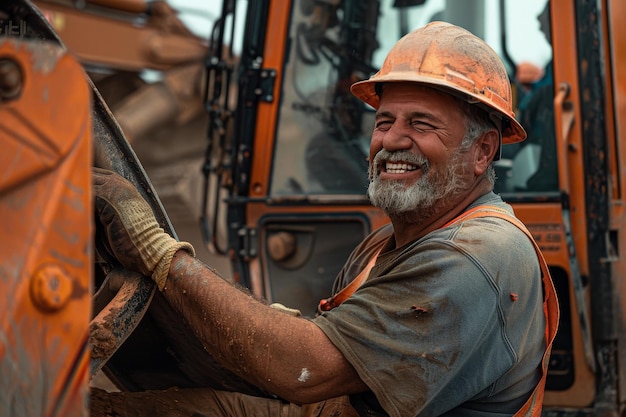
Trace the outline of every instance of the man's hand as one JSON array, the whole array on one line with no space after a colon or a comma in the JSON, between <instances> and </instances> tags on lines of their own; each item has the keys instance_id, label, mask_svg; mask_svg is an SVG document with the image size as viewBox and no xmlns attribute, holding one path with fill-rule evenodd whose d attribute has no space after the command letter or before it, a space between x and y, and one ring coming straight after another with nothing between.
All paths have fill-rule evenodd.
<instances>
[{"instance_id":1,"label":"man's hand","mask_svg":"<svg viewBox=\"0 0 626 417\"><path fill-rule=\"evenodd\" d=\"M114 172L98 168L93 168L93 175L96 215L102 226L109 245L107 249L126 268L151 277L157 284L160 290L164 289L173 255L180 249L187 250L193 257L195 253L192 245L186 242L179 242L166 233L158 224L151 208L131 183Z\"/></svg>"}]
</instances>

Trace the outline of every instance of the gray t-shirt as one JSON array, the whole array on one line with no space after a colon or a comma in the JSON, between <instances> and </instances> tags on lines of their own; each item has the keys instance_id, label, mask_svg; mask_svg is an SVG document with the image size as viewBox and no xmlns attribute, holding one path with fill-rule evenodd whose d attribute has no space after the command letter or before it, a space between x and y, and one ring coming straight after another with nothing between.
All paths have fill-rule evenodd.
<instances>
[{"instance_id":1,"label":"gray t-shirt","mask_svg":"<svg viewBox=\"0 0 626 417\"><path fill-rule=\"evenodd\" d=\"M365 283L343 304L313 320L352 364L372 392L352 396L356 403L374 403L392 417L409 416L510 416L526 401L541 376L540 362L545 349L542 281L539 263L532 243L524 233L508 221L490 216L465 221L435 231L404 247L392 248L391 225L373 232L353 253L337 278L334 290L338 291L358 275L374 252L385 245ZM469 207L483 204L512 209L493 193L488 193Z\"/></svg>"}]
</instances>

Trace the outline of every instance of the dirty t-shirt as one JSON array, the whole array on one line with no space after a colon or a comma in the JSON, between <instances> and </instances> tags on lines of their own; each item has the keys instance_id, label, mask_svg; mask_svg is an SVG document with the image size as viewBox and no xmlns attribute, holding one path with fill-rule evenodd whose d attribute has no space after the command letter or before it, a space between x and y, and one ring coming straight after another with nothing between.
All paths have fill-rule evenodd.
<instances>
[{"instance_id":1,"label":"dirty t-shirt","mask_svg":"<svg viewBox=\"0 0 626 417\"><path fill-rule=\"evenodd\" d=\"M539 264L532 243L524 233L506 220L487 217L468 220L433 232L402 248L393 248L392 226L386 226L370 235L353 253L338 277L335 286L336 292L357 276L374 252L385 245L366 282L343 304L315 318L315 322L354 367L371 392L353 396L353 403L362 405L367 403L391 416L510 416L526 401L541 376L540 362L545 348L542 283ZM469 207L481 204L495 205L512 210L496 195L488 192Z\"/></svg>"}]
</instances>

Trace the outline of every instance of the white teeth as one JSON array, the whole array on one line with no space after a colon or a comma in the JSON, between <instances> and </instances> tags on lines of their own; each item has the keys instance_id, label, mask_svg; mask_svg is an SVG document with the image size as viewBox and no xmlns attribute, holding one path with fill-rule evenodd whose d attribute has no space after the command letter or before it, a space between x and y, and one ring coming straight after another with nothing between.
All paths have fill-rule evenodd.
<instances>
[{"instance_id":1,"label":"white teeth","mask_svg":"<svg viewBox=\"0 0 626 417\"><path fill-rule=\"evenodd\" d=\"M385 169L387 173L395 174L399 174L412 171L418 169L418 167L414 165L405 163L395 163L387 162L385 166Z\"/></svg>"}]
</instances>

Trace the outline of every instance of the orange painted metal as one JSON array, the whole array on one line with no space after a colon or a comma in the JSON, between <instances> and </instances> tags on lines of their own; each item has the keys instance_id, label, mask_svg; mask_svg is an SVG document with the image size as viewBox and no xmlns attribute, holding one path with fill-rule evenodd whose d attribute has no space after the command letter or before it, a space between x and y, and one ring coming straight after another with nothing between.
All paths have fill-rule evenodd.
<instances>
[{"instance_id":1,"label":"orange painted metal","mask_svg":"<svg viewBox=\"0 0 626 417\"><path fill-rule=\"evenodd\" d=\"M93 4L112 8L128 12L137 13L143 13L148 12L149 9L147 0L87 0L86 3L89 4Z\"/></svg>"},{"instance_id":2,"label":"orange painted metal","mask_svg":"<svg viewBox=\"0 0 626 417\"><path fill-rule=\"evenodd\" d=\"M66 45L68 49L78 56L82 63L104 66L131 71L140 71L144 69L166 70L180 64L200 61L206 56L206 42L195 35L184 26L175 13L165 2L152 2L149 14L129 14L122 10L112 8L104 13L102 8L95 10L84 9L56 0L39 0L34 2ZM100 1L114 6L113 1ZM128 7L140 6L130 4ZM121 3L117 7L125 7Z\"/></svg>"},{"instance_id":3,"label":"orange painted metal","mask_svg":"<svg viewBox=\"0 0 626 417\"><path fill-rule=\"evenodd\" d=\"M280 104L279 100L275 99L270 102L260 102L258 105L257 122L255 134L255 145L251 176L250 197L267 196L275 144L274 137ZM282 83L287 41L289 36L289 26L292 1L288 0L279 2L271 2L266 23L267 27L263 68L270 69L276 69L276 77L274 85L273 97L280 97L280 87Z\"/></svg>"},{"instance_id":4,"label":"orange painted metal","mask_svg":"<svg viewBox=\"0 0 626 417\"><path fill-rule=\"evenodd\" d=\"M581 110L578 67L580 60L585 57L578 57L574 42L577 38L576 16L573 3L568 2L551 2L551 15L559 17L552 20L552 32L554 67L554 84L557 89L563 85L567 85L569 92L565 99L573 106L576 128L567 129L562 118L567 116L561 108L555 108L555 119L557 130L557 141L561 141L557 148L563 150L564 155L559 155L559 166L566 166L569 182L559 184L570 195L573 236L580 267L580 272L584 275L588 274L587 241L584 171L582 149Z\"/></svg>"},{"instance_id":5,"label":"orange painted metal","mask_svg":"<svg viewBox=\"0 0 626 417\"><path fill-rule=\"evenodd\" d=\"M619 342L619 346L625 346L626 342L626 310L626 286L624 282L624 278L626 271L626 258L622 255L626 246L626 240L624 232L626 228L626 205L623 200L626 195L626 149L624 145L626 141L626 65L620 62L620 57L626 57L626 26L622 20L626 13L626 3L619 0L608 0L603 8L607 31L605 35L608 40L605 51L605 55L610 58L610 65L607 69L607 90L612 93L607 99L605 107L613 112L607 112L607 129L611 136L609 161L612 175L610 182L613 193L610 209L610 228L618 235L613 247L614 252L607 254L606 262L611 262L612 268L611 274L614 278L616 315L621 331L616 332ZM618 400L622 404L626 403L626 384L619 384ZM626 367L621 365L618 369L618 377L620 381L626 381ZM623 362L626 353L622 347L619 359Z\"/></svg>"},{"instance_id":6,"label":"orange painted metal","mask_svg":"<svg viewBox=\"0 0 626 417\"><path fill-rule=\"evenodd\" d=\"M524 223L532 234L550 267L563 270L571 279L572 273L569 261L569 253L563 226L562 208L559 202L552 203L538 203L514 205L516 214ZM586 360L583 335L577 319L578 315L576 303L571 302L566 304L570 306L568 314L572 321L572 366L575 370L573 383L570 388L561 391L551 390L546 390L544 398L544 406L584 407L590 404L595 396L595 377ZM568 287L568 300L577 300L572 283Z\"/></svg>"},{"instance_id":7,"label":"orange painted metal","mask_svg":"<svg viewBox=\"0 0 626 417\"><path fill-rule=\"evenodd\" d=\"M584 173L582 149L582 125L578 70L579 66L576 44L577 34L575 4L570 2L552 2L551 4L551 15L558 18L552 19L552 33L555 93L555 118L560 191L569 196L570 205L569 210L571 235L576 256L577 268L582 276L589 276L587 239ZM595 397L595 379L594 372L588 361L585 345L589 340L590 334L584 334L578 320L579 314L575 284L573 276L575 272L570 261L564 222L569 221L560 204L546 204L529 205L525 204L514 205L517 214L535 235L549 266L563 268L570 280L569 284L570 314L572 321L572 331L574 380L570 388L561 391L549 390L545 393L544 406L584 407L591 404ZM582 299L589 299L588 287L583 290ZM586 307L582 307L586 314L590 314Z\"/></svg>"},{"instance_id":8,"label":"orange painted metal","mask_svg":"<svg viewBox=\"0 0 626 417\"><path fill-rule=\"evenodd\" d=\"M0 180L0 295L0 414L18 416L86 416L89 358L88 329L91 310L92 244L92 209L90 185L91 153L90 90L81 67L68 53L56 45L40 41L23 41L16 38L4 38L0 44L0 65L17 71L11 73L11 84L18 92L0 100L0 164L3 168ZM0 83L7 83L7 72L1 72Z\"/></svg>"}]
</instances>

